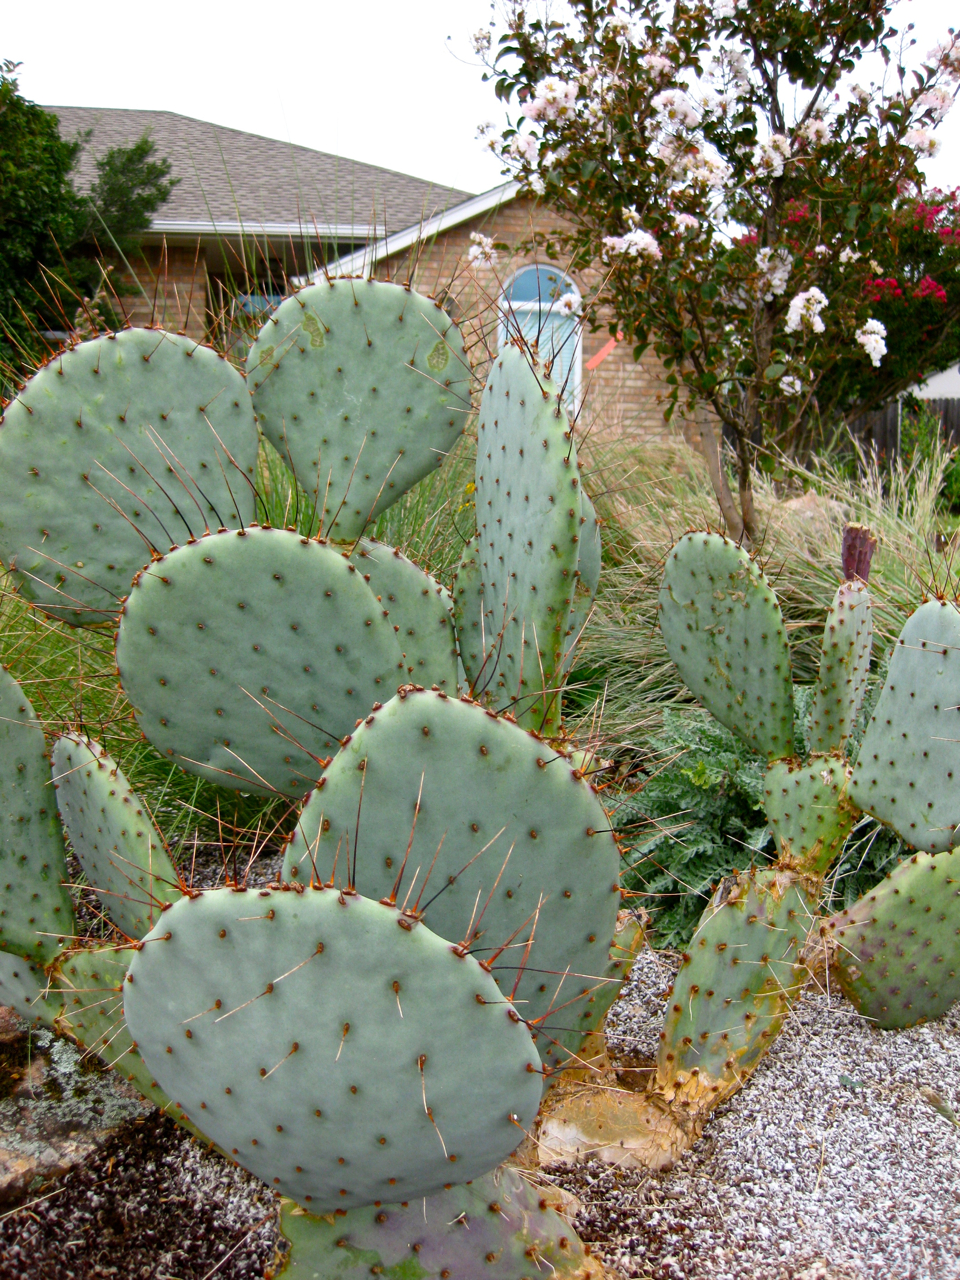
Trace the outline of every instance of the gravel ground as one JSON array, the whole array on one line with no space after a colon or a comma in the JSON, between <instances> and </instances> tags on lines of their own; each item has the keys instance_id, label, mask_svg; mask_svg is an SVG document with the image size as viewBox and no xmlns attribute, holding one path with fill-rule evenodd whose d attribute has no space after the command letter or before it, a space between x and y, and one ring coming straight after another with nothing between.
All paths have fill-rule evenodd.
<instances>
[{"instance_id":1,"label":"gravel ground","mask_svg":"<svg viewBox=\"0 0 960 1280\"><path fill-rule=\"evenodd\" d=\"M960 1112L960 1004L939 1023L895 1034L875 1032L843 1002L809 993L747 1087L717 1112L700 1143L667 1175L618 1170L596 1163L551 1171L552 1178L584 1203L577 1230L621 1276L680 1280L960 1280L960 1128L949 1115ZM182 1134L173 1123L154 1114L128 1123L86 1167L30 1192L29 1203L0 1209L0 1280L191 1280L261 1278L277 1244L276 1203L268 1188ZM632 1083L641 1083L655 1054L662 1008L675 966L667 954L643 952L609 1022L609 1043Z\"/></svg>"},{"instance_id":2,"label":"gravel ground","mask_svg":"<svg viewBox=\"0 0 960 1280\"><path fill-rule=\"evenodd\" d=\"M960 1279L960 1128L951 1114L960 1115L960 1004L937 1023L895 1033L872 1030L843 1000L807 992L771 1053L742 1091L717 1111L701 1140L670 1173L657 1175L615 1170L596 1161L573 1170L553 1170L556 1180L585 1203L577 1228L626 1277L655 1277L659 1280L939 1280ZM674 965L662 953L644 952L610 1020L610 1049L636 1065L655 1056L660 1019Z\"/></svg>"}]
</instances>

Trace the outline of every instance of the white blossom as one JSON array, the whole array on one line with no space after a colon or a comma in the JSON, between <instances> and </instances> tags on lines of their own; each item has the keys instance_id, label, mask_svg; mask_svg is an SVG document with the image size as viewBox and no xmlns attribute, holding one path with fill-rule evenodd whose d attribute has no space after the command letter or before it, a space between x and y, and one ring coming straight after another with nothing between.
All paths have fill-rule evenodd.
<instances>
[{"instance_id":1,"label":"white blossom","mask_svg":"<svg viewBox=\"0 0 960 1280\"><path fill-rule=\"evenodd\" d=\"M903 139L904 144L922 154L932 157L939 151L940 143L929 130L918 127L914 127L906 132Z\"/></svg>"},{"instance_id":2,"label":"white blossom","mask_svg":"<svg viewBox=\"0 0 960 1280\"><path fill-rule=\"evenodd\" d=\"M812 146L824 145L830 141L832 136L832 130L830 124L825 120L817 118L812 118L799 128L799 132L808 142Z\"/></svg>"},{"instance_id":3,"label":"white blossom","mask_svg":"<svg viewBox=\"0 0 960 1280\"><path fill-rule=\"evenodd\" d=\"M822 309L828 305L828 299L818 288L814 287L809 290L799 293L790 301L785 326L787 332L791 333L802 329L806 322L814 333L824 333L825 325L819 314Z\"/></svg>"},{"instance_id":4,"label":"white blossom","mask_svg":"<svg viewBox=\"0 0 960 1280\"><path fill-rule=\"evenodd\" d=\"M688 230L697 230L700 226L700 221L695 217L689 214L684 213L674 214L674 222L681 231Z\"/></svg>"},{"instance_id":5,"label":"white blossom","mask_svg":"<svg viewBox=\"0 0 960 1280\"><path fill-rule=\"evenodd\" d=\"M509 155L527 165L536 166L539 155L539 139L531 135L518 133L510 140Z\"/></svg>"},{"instance_id":6,"label":"white blossom","mask_svg":"<svg viewBox=\"0 0 960 1280\"><path fill-rule=\"evenodd\" d=\"M862 255L860 252L846 246L839 254L839 263L843 266L859 260Z\"/></svg>"},{"instance_id":7,"label":"white blossom","mask_svg":"<svg viewBox=\"0 0 960 1280\"><path fill-rule=\"evenodd\" d=\"M875 367L879 367L883 356L887 351L885 340L887 332L883 323L870 317L856 333L856 340L861 345Z\"/></svg>"},{"instance_id":8,"label":"white blossom","mask_svg":"<svg viewBox=\"0 0 960 1280\"><path fill-rule=\"evenodd\" d=\"M779 387L786 396L797 396L801 394L803 388L802 383L799 378L791 375L785 375L779 379Z\"/></svg>"},{"instance_id":9,"label":"white blossom","mask_svg":"<svg viewBox=\"0 0 960 1280\"><path fill-rule=\"evenodd\" d=\"M479 232L473 231L470 236L472 244L468 252L468 262L472 264L483 264L492 266L496 264L498 256L493 240Z\"/></svg>"},{"instance_id":10,"label":"white blossom","mask_svg":"<svg viewBox=\"0 0 960 1280\"><path fill-rule=\"evenodd\" d=\"M532 191L538 195L543 195L546 189L545 182L542 176L538 173L533 173L527 179L527 184Z\"/></svg>"},{"instance_id":11,"label":"white blossom","mask_svg":"<svg viewBox=\"0 0 960 1280\"><path fill-rule=\"evenodd\" d=\"M557 300L552 309L556 312L563 316L574 316L580 313L581 302L579 296L573 292L567 292Z\"/></svg>"},{"instance_id":12,"label":"white blossom","mask_svg":"<svg viewBox=\"0 0 960 1280\"><path fill-rule=\"evenodd\" d=\"M942 121L954 103L954 96L949 90L941 88L932 88L921 94L918 98L916 104L922 111L931 113L936 122Z\"/></svg>"},{"instance_id":13,"label":"white blossom","mask_svg":"<svg viewBox=\"0 0 960 1280\"><path fill-rule=\"evenodd\" d=\"M756 260L759 271L758 287L765 301L769 301L784 294L793 265L793 257L784 247L773 248L763 247L757 251Z\"/></svg>"},{"instance_id":14,"label":"white blossom","mask_svg":"<svg viewBox=\"0 0 960 1280\"><path fill-rule=\"evenodd\" d=\"M525 101L521 108L521 113L529 119L536 120L543 118L550 120L566 118L574 114L578 92L576 84L566 82L556 77L548 77L538 82L534 89L534 97Z\"/></svg>"},{"instance_id":15,"label":"white blossom","mask_svg":"<svg viewBox=\"0 0 960 1280\"><path fill-rule=\"evenodd\" d=\"M700 154L697 158L696 163L688 165L688 175L691 181L699 181L714 189L721 189L732 175L732 167L723 160Z\"/></svg>"},{"instance_id":16,"label":"white blossom","mask_svg":"<svg viewBox=\"0 0 960 1280\"><path fill-rule=\"evenodd\" d=\"M773 134L768 141L759 145L754 149L753 156L754 164L762 171L772 177L781 177L784 171L784 162L791 157L791 143L784 135Z\"/></svg>"},{"instance_id":17,"label":"white blossom","mask_svg":"<svg viewBox=\"0 0 960 1280\"><path fill-rule=\"evenodd\" d=\"M479 28L470 38L471 45L475 54L481 56L489 52L492 44L492 34L490 30L485 28Z\"/></svg>"},{"instance_id":18,"label":"white blossom","mask_svg":"<svg viewBox=\"0 0 960 1280\"><path fill-rule=\"evenodd\" d=\"M660 260L661 253L657 240L649 233L639 228L630 231L623 236L616 237L610 236L604 237L603 244L607 253L613 253L622 254L634 257L648 257L652 260Z\"/></svg>"},{"instance_id":19,"label":"white blossom","mask_svg":"<svg viewBox=\"0 0 960 1280\"><path fill-rule=\"evenodd\" d=\"M820 243L815 246L813 251L816 256L822 258L828 257L830 254L830 249L826 244Z\"/></svg>"},{"instance_id":20,"label":"white blossom","mask_svg":"<svg viewBox=\"0 0 960 1280\"><path fill-rule=\"evenodd\" d=\"M720 19L729 19L735 17L737 10L737 6L734 0L719 0L714 9L714 16Z\"/></svg>"},{"instance_id":21,"label":"white blossom","mask_svg":"<svg viewBox=\"0 0 960 1280\"><path fill-rule=\"evenodd\" d=\"M948 43L939 44L927 54L933 64L941 69L951 78L960 79L960 41L955 37Z\"/></svg>"},{"instance_id":22,"label":"white blossom","mask_svg":"<svg viewBox=\"0 0 960 1280\"><path fill-rule=\"evenodd\" d=\"M643 64L656 75L664 75L668 73L672 73L674 69L674 64L669 58L657 53L649 53L643 57Z\"/></svg>"},{"instance_id":23,"label":"white blossom","mask_svg":"<svg viewBox=\"0 0 960 1280\"><path fill-rule=\"evenodd\" d=\"M670 89L662 92L653 97L651 104L657 112L663 124L667 126L693 128L699 123L699 116L694 104L682 90Z\"/></svg>"},{"instance_id":24,"label":"white blossom","mask_svg":"<svg viewBox=\"0 0 960 1280\"><path fill-rule=\"evenodd\" d=\"M623 48L630 46L637 48L641 47L645 38L644 28L638 19L623 9L617 8L606 23L606 29L615 35L618 44Z\"/></svg>"},{"instance_id":25,"label":"white blossom","mask_svg":"<svg viewBox=\"0 0 960 1280\"><path fill-rule=\"evenodd\" d=\"M866 106L871 101L871 92L858 84L854 84L850 90L851 97L857 100L861 106Z\"/></svg>"}]
</instances>

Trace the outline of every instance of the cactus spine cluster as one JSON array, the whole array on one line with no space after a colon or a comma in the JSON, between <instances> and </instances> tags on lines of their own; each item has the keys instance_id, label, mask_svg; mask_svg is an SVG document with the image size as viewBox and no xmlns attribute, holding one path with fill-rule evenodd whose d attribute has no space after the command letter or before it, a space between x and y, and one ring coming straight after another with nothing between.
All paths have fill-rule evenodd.
<instances>
[{"instance_id":1,"label":"cactus spine cluster","mask_svg":"<svg viewBox=\"0 0 960 1280\"><path fill-rule=\"evenodd\" d=\"M478 1274L477 1248L496 1249L500 1280L532 1280L545 1262L570 1279L598 1273L569 1229L538 1209L511 1173L486 1178L534 1126L544 1079L565 1066L600 1022L628 970L631 948L612 948L619 902L618 851L600 802L561 742L560 692L600 576L599 522L581 486L573 437L556 389L529 351L513 345L497 356L481 400L475 583L454 595L397 551L363 536L371 520L444 459L466 424L471 375L459 330L433 301L396 285L340 279L289 297L265 323L241 375L213 351L162 331L137 330L80 344L52 360L23 388L0 425L0 556L30 601L71 625L115 623L117 673L144 735L160 755L188 771L242 791L305 800L287 850L282 884L188 889L145 805L101 747L78 729L62 732L51 747L13 676L0 674L0 998L85 1044L181 1122L298 1202L291 1275L353 1259L406 1268L384 1223L404 1221L404 1201L424 1202L419 1275ZM258 426L317 505L319 537L254 523ZM116 934L108 947L78 941L56 806L68 841ZM348 1253L315 1214L347 1215ZM450 1232L452 1204L477 1230Z\"/></svg>"}]
</instances>

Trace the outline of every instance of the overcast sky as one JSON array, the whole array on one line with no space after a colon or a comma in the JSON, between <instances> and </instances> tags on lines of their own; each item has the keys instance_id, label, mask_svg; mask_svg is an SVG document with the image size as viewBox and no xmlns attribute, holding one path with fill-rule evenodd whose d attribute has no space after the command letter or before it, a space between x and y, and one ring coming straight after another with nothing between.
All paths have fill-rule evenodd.
<instances>
[{"instance_id":1,"label":"overcast sky","mask_svg":"<svg viewBox=\"0 0 960 1280\"><path fill-rule=\"evenodd\" d=\"M0 56L22 62L20 85L25 96L44 104L141 108L169 110L366 161L477 193L503 182L498 161L475 138L476 125L487 120L503 121L503 113L469 48L469 36L490 18L490 0L316 0L300 6L170 0L162 6L132 5L129 0L99 0L94 7L79 0L46 0L41 8L10 2L0 28ZM943 0L903 0L901 20L917 23L918 50L925 54L960 13ZM929 179L947 187L960 185L960 105L941 129L942 153L927 165Z\"/></svg>"}]
</instances>

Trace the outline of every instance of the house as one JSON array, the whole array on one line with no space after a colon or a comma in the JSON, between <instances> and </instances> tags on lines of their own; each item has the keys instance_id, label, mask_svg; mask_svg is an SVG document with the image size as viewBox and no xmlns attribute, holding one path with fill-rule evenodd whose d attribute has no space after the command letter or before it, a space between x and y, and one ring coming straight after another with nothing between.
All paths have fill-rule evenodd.
<instances>
[{"instance_id":1,"label":"house","mask_svg":"<svg viewBox=\"0 0 960 1280\"><path fill-rule=\"evenodd\" d=\"M236 342L238 334L292 287L331 275L365 275L409 283L438 298L464 328L478 364L493 353L511 330L523 332L550 361L584 432L645 436L670 434L663 416L666 388L662 367L651 351L637 363L629 346L607 332L587 333L577 319L581 294L592 280L569 272L528 246L557 225L557 216L509 182L479 196L375 166L168 112L50 106L64 137L88 136L79 164L79 186L93 182L96 156L149 133L179 181L144 237L139 259L114 265L124 311L132 324L158 323L196 336ZM497 243L496 253L487 255L481 236Z\"/></svg>"}]
</instances>

